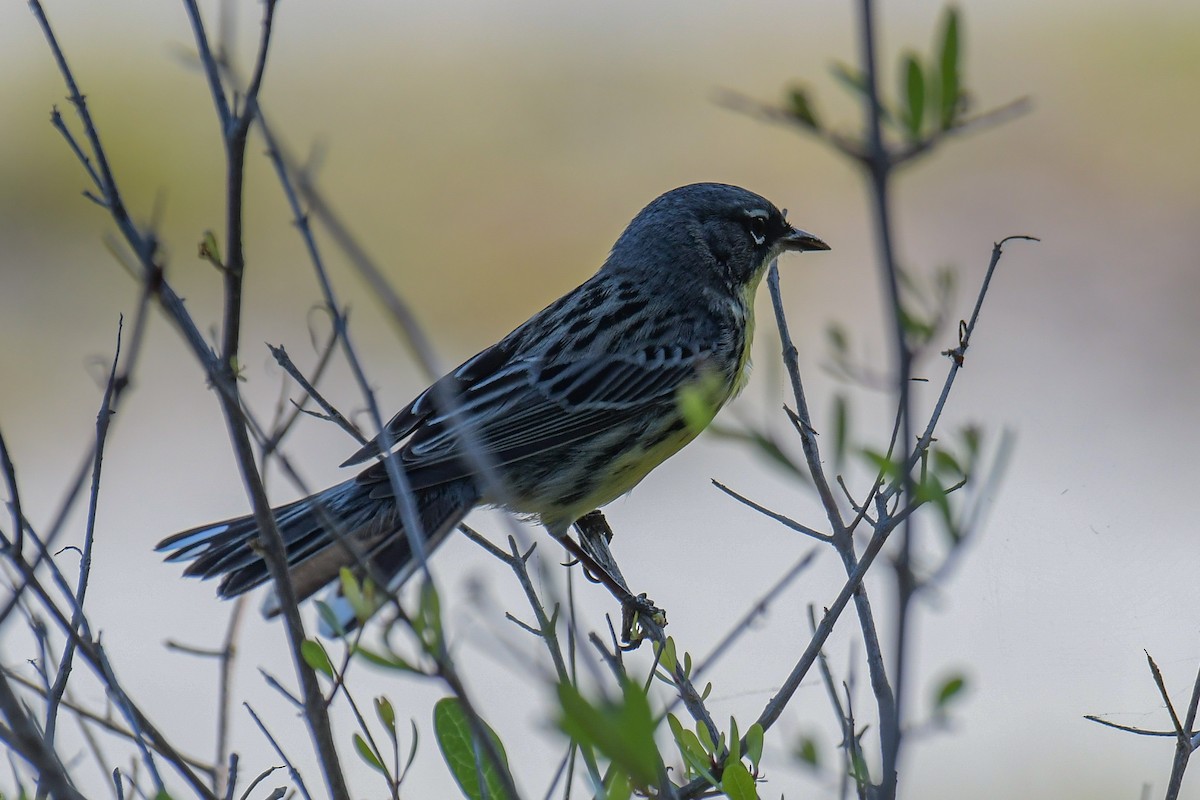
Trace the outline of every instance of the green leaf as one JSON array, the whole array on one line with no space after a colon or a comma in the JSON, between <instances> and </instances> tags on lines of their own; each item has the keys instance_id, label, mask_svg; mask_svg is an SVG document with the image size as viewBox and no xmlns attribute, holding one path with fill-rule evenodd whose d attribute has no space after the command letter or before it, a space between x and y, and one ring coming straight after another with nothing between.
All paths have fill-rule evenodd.
<instances>
[{"instance_id":1,"label":"green leaf","mask_svg":"<svg viewBox=\"0 0 1200 800\"><path fill-rule=\"evenodd\" d=\"M377 771L388 776L387 770L362 736L356 733L353 736L354 746L360 758L367 764Z\"/></svg>"},{"instance_id":2,"label":"green leaf","mask_svg":"<svg viewBox=\"0 0 1200 800\"><path fill-rule=\"evenodd\" d=\"M619 701L603 700L594 705L581 695L576 687L568 683L558 684L558 696L562 715L559 721L560 728L577 743L593 746L611 760L614 765L625 772L637 787L651 786L657 781L661 760L654 739L654 720L647 697L637 684L627 680L623 683L623 694Z\"/></svg>"},{"instance_id":3,"label":"green leaf","mask_svg":"<svg viewBox=\"0 0 1200 800\"><path fill-rule=\"evenodd\" d=\"M959 14L957 9L951 5L946 11L939 58L940 76L940 123L943 130L952 126L959 110L961 93L959 28Z\"/></svg>"},{"instance_id":4,"label":"green leaf","mask_svg":"<svg viewBox=\"0 0 1200 800\"><path fill-rule=\"evenodd\" d=\"M655 649L658 656L660 665L669 675L673 675L677 664L677 658L676 645L673 637L668 636L662 646L655 643Z\"/></svg>"},{"instance_id":5,"label":"green leaf","mask_svg":"<svg viewBox=\"0 0 1200 800\"><path fill-rule=\"evenodd\" d=\"M683 758L693 773L702 776L711 783L715 782L710 770L711 762L708 754L697 736L692 730L685 728L675 715L668 713L668 723L680 753Z\"/></svg>"},{"instance_id":6,"label":"green leaf","mask_svg":"<svg viewBox=\"0 0 1200 800\"><path fill-rule=\"evenodd\" d=\"M869 95L868 83L865 75L856 68L842 62L834 62L830 67L830 71L833 77L854 95L860 96L863 102L866 102ZM886 124L893 124L893 118L888 108L881 102L879 106L880 119Z\"/></svg>"},{"instance_id":7,"label":"green leaf","mask_svg":"<svg viewBox=\"0 0 1200 800\"><path fill-rule=\"evenodd\" d=\"M324 647L320 642L312 639L305 639L301 645L301 655L308 666L330 678L334 678L334 668Z\"/></svg>"},{"instance_id":8,"label":"green leaf","mask_svg":"<svg viewBox=\"0 0 1200 800\"><path fill-rule=\"evenodd\" d=\"M834 425L833 435L834 445L834 462L839 465L844 463L848 445L849 414L848 403L845 395L838 393L834 398L834 407L833 411Z\"/></svg>"},{"instance_id":9,"label":"green leaf","mask_svg":"<svg viewBox=\"0 0 1200 800\"><path fill-rule=\"evenodd\" d=\"M751 429L739 430L723 426L711 426L710 435L746 444L758 451L772 463L781 468L791 476L807 482L808 476L783 450L781 446L770 436L763 432Z\"/></svg>"},{"instance_id":10,"label":"green leaf","mask_svg":"<svg viewBox=\"0 0 1200 800\"><path fill-rule=\"evenodd\" d=\"M792 476L807 481L807 475L782 449L774 439L758 431L750 431L750 439L767 458Z\"/></svg>"},{"instance_id":11,"label":"green leaf","mask_svg":"<svg viewBox=\"0 0 1200 800\"><path fill-rule=\"evenodd\" d=\"M405 659L393 653L389 654L381 653L360 645L355 645L352 652L355 656L360 657L372 664L382 668L420 674L425 674L424 671L413 665Z\"/></svg>"},{"instance_id":12,"label":"green leaf","mask_svg":"<svg viewBox=\"0 0 1200 800\"><path fill-rule=\"evenodd\" d=\"M404 765L397 776L398 780L403 780L415 760L419 744L419 734L415 719L410 719L411 733L411 744Z\"/></svg>"},{"instance_id":13,"label":"green leaf","mask_svg":"<svg viewBox=\"0 0 1200 800\"><path fill-rule=\"evenodd\" d=\"M942 448L937 448L932 451L935 470L941 474L949 474L957 479L966 477L967 473L952 453Z\"/></svg>"},{"instance_id":14,"label":"green leaf","mask_svg":"<svg viewBox=\"0 0 1200 800\"><path fill-rule=\"evenodd\" d=\"M958 273L955 267L951 265L942 265L936 269L934 276L934 284L941 304L946 305L953 297L956 291L958 279Z\"/></svg>"},{"instance_id":15,"label":"green leaf","mask_svg":"<svg viewBox=\"0 0 1200 800\"><path fill-rule=\"evenodd\" d=\"M198 247L198 256L219 269L225 269L221 258L219 244L214 232L210 230L206 230L202 236L201 242Z\"/></svg>"},{"instance_id":16,"label":"green leaf","mask_svg":"<svg viewBox=\"0 0 1200 800\"><path fill-rule=\"evenodd\" d=\"M910 139L915 141L920 138L924 117L926 98L925 77L918 58L913 54L909 54L904 57L905 90L904 94L905 102L904 125Z\"/></svg>"},{"instance_id":17,"label":"green leaf","mask_svg":"<svg viewBox=\"0 0 1200 800\"><path fill-rule=\"evenodd\" d=\"M843 62L834 62L830 67L831 75L855 94L866 95L868 90L865 76L855 68Z\"/></svg>"},{"instance_id":18,"label":"green leaf","mask_svg":"<svg viewBox=\"0 0 1200 800\"><path fill-rule=\"evenodd\" d=\"M968 464L973 464L976 462L981 449L982 441L982 430L977 426L971 425L964 428L961 433L961 437L968 453Z\"/></svg>"},{"instance_id":19,"label":"green leaf","mask_svg":"<svg viewBox=\"0 0 1200 800\"><path fill-rule=\"evenodd\" d=\"M746 766L740 761L730 761L726 765L722 774L721 789L730 800L759 800L754 780Z\"/></svg>"},{"instance_id":20,"label":"green leaf","mask_svg":"<svg viewBox=\"0 0 1200 800\"><path fill-rule=\"evenodd\" d=\"M337 615L330 607L327 603L321 600L315 600L314 603L322 621L337 637L342 638L346 637L347 633L345 627Z\"/></svg>"},{"instance_id":21,"label":"green leaf","mask_svg":"<svg viewBox=\"0 0 1200 800\"><path fill-rule=\"evenodd\" d=\"M717 747L706 725L699 721L696 721L695 730L699 740L707 753L711 755L716 753Z\"/></svg>"},{"instance_id":22,"label":"green leaf","mask_svg":"<svg viewBox=\"0 0 1200 800\"><path fill-rule=\"evenodd\" d=\"M949 704L962 694L967 685L965 677L961 674L953 674L940 685L935 695L934 708L935 713L944 713Z\"/></svg>"},{"instance_id":23,"label":"green leaf","mask_svg":"<svg viewBox=\"0 0 1200 800\"><path fill-rule=\"evenodd\" d=\"M412 621L413 628L428 649L435 651L441 648L443 630L440 612L440 598L432 581L426 580L420 584L420 598L418 612Z\"/></svg>"},{"instance_id":24,"label":"green leaf","mask_svg":"<svg viewBox=\"0 0 1200 800\"><path fill-rule=\"evenodd\" d=\"M340 583L343 595L351 605L356 610L362 606L364 601L363 595L357 578L349 567L342 567L339 572Z\"/></svg>"},{"instance_id":25,"label":"green leaf","mask_svg":"<svg viewBox=\"0 0 1200 800\"><path fill-rule=\"evenodd\" d=\"M604 800L628 800L632 797L633 789L628 777L621 770L612 770L605 780L605 791Z\"/></svg>"},{"instance_id":26,"label":"green leaf","mask_svg":"<svg viewBox=\"0 0 1200 800\"><path fill-rule=\"evenodd\" d=\"M900 322L913 347L918 348L929 341L936 331L936 323L932 320L923 318L903 306L899 310Z\"/></svg>"},{"instance_id":27,"label":"green leaf","mask_svg":"<svg viewBox=\"0 0 1200 800\"><path fill-rule=\"evenodd\" d=\"M814 130L819 130L820 126L815 112L809 98L807 89L802 87L795 87L789 93L789 110L792 116L800 123Z\"/></svg>"},{"instance_id":28,"label":"green leaf","mask_svg":"<svg viewBox=\"0 0 1200 800\"><path fill-rule=\"evenodd\" d=\"M952 513L949 503L949 498L945 487L936 475L928 474L916 485L916 501L922 503L930 503L936 507L945 521L949 522L952 518Z\"/></svg>"},{"instance_id":29,"label":"green leaf","mask_svg":"<svg viewBox=\"0 0 1200 800\"><path fill-rule=\"evenodd\" d=\"M919 503L927 503L933 506L938 512L946 532L952 544L958 544L962 534L955 523L953 512L947 491L940 479L935 474L925 474L916 486L915 501Z\"/></svg>"},{"instance_id":30,"label":"green leaf","mask_svg":"<svg viewBox=\"0 0 1200 800\"><path fill-rule=\"evenodd\" d=\"M730 723L729 751L727 761L741 761L741 738L739 735L736 719L731 716Z\"/></svg>"},{"instance_id":31,"label":"green leaf","mask_svg":"<svg viewBox=\"0 0 1200 800\"><path fill-rule=\"evenodd\" d=\"M361 582L349 567L342 567L339 573L342 594L351 606L359 623L365 623L374 613L379 608L373 583L368 579Z\"/></svg>"},{"instance_id":32,"label":"green leaf","mask_svg":"<svg viewBox=\"0 0 1200 800\"><path fill-rule=\"evenodd\" d=\"M869 448L865 448L859 452L874 470L880 472L887 481L900 481L903 477L903 469L901 464L889 458L884 454Z\"/></svg>"},{"instance_id":33,"label":"green leaf","mask_svg":"<svg viewBox=\"0 0 1200 800\"><path fill-rule=\"evenodd\" d=\"M444 759L464 795L471 800L481 800L485 796L491 800L505 800L509 797L495 763L487 755L482 747L477 747L467 715L458 698L448 697L435 703L434 715L435 735ZM479 720L499 755L504 771L508 771L507 757L502 743L497 734L483 721ZM485 786L481 786L478 778L482 773Z\"/></svg>"},{"instance_id":34,"label":"green leaf","mask_svg":"<svg viewBox=\"0 0 1200 800\"><path fill-rule=\"evenodd\" d=\"M870 785L871 781L869 766L860 752L853 752L850 758L849 771L849 777L860 787L865 787Z\"/></svg>"},{"instance_id":35,"label":"green leaf","mask_svg":"<svg viewBox=\"0 0 1200 800\"><path fill-rule=\"evenodd\" d=\"M394 709L391 703L386 696L381 696L374 698L374 704L377 715L381 722L389 732L391 738L395 739L396 723L396 719Z\"/></svg>"},{"instance_id":36,"label":"green leaf","mask_svg":"<svg viewBox=\"0 0 1200 800\"><path fill-rule=\"evenodd\" d=\"M684 738L686 734L692 733L684 727L676 715L672 713L667 713L667 719L668 725L674 738L682 747L685 746ZM699 748L698 752L703 753L703 748ZM690 747L690 742L685 744Z\"/></svg>"},{"instance_id":37,"label":"green leaf","mask_svg":"<svg viewBox=\"0 0 1200 800\"><path fill-rule=\"evenodd\" d=\"M761 724L755 722L747 731L745 736L746 740L746 754L752 766L757 770L762 756L764 741L764 730Z\"/></svg>"},{"instance_id":38,"label":"green leaf","mask_svg":"<svg viewBox=\"0 0 1200 800\"><path fill-rule=\"evenodd\" d=\"M803 736L797 746L796 754L800 761L812 768L816 769L820 767L820 755L816 741L813 737Z\"/></svg>"},{"instance_id":39,"label":"green leaf","mask_svg":"<svg viewBox=\"0 0 1200 800\"><path fill-rule=\"evenodd\" d=\"M830 345L834 351L836 356L844 357L848 350L848 335L844 327L836 323L828 325L826 331L826 335Z\"/></svg>"}]
</instances>

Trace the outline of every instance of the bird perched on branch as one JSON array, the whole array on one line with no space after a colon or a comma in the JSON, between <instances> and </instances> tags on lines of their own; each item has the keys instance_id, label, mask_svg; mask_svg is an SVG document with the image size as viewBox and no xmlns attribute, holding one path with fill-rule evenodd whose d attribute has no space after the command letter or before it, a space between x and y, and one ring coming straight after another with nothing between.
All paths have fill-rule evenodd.
<instances>
[{"instance_id":1,"label":"bird perched on branch","mask_svg":"<svg viewBox=\"0 0 1200 800\"><path fill-rule=\"evenodd\" d=\"M735 186L703 182L678 188L658 197L633 218L593 277L433 384L391 419L382 433L342 464L359 465L391 448L410 489L424 551L432 551L477 504L496 505L537 520L561 541L578 518L628 492L649 472L697 436L714 414L743 388L749 373L754 294L770 262L786 251L829 250L822 240L787 223L785 213L761 196ZM347 481L273 510L297 597L303 599L337 578L343 566L384 579L393 591L414 571L413 542L385 462L379 459ZM187 576L222 577L218 593L233 598L269 580L253 515L198 527L169 537L157 545L170 562L188 561ZM269 600L267 613L279 611Z\"/></svg>"}]
</instances>

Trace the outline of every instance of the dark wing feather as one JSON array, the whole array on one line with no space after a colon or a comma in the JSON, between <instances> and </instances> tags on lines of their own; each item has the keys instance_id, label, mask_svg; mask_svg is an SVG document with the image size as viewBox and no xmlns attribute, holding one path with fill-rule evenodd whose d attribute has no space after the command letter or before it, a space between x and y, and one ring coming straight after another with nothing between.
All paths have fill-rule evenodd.
<instances>
[{"instance_id":1,"label":"dark wing feather","mask_svg":"<svg viewBox=\"0 0 1200 800\"><path fill-rule=\"evenodd\" d=\"M385 426L389 440L393 446L412 433L430 416L436 413L435 401L438 397L459 395L474 385L483 384L506 364L511 355L506 340L475 355L452 372L444 376L424 391L391 419ZM339 466L344 467L360 464L382 452L384 436L380 434L361 448Z\"/></svg>"},{"instance_id":2,"label":"dark wing feather","mask_svg":"<svg viewBox=\"0 0 1200 800\"><path fill-rule=\"evenodd\" d=\"M674 403L679 388L695 379L709 359L709 351L676 346L649 347L635 354L605 354L569 363L546 365L539 358L514 361L472 383L458 380L458 404L453 413L434 410L431 400L420 406L428 391L395 419L406 421L396 429L413 435L398 453L413 489L425 488L474 474L457 435L463 421L494 466L503 466L581 440L620 425L663 403ZM383 463L372 466L358 477L360 482L387 484ZM380 485L379 492L390 492L390 488Z\"/></svg>"}]
</instances>

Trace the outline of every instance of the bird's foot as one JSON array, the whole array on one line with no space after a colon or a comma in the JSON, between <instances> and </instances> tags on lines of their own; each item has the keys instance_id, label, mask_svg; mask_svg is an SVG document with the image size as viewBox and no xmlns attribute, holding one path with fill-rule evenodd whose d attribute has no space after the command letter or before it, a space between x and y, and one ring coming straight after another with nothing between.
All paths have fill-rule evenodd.
<instances>
[{"instance_id":1,"label":"bird's foot","mask_svg":"<svg viewBox=\"0 0 1200 800\"><path fill-rule=\"evenodd\" d=\"M622 602L622 622L621 639L623 643L622 649L626 651L637 649L651 630L657 630L661 635L661 629L667 625L666 611L655 606L644 592L635 596L631 594ZM651 634L651 638L657 638Z\"/></svg>"}]
</instances>

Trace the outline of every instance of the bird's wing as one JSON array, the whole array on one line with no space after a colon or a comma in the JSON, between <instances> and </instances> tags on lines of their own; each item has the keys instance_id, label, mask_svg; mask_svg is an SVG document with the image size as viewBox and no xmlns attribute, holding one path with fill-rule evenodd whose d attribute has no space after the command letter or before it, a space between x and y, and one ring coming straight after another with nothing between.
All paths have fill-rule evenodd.
<instances>
[{"instance_id":1,"label":"bird's wing","mask_svg":"<svg viewBox=\"0 0 1200 800\"><path fill-rule=\"evenodd\" d=\"M412 433L399 454L413 488L434 485L476 473L462 444L464 428L473 449L495 466L509 464L559 446L578 441L623 424L658 405L674 403L679 389L697 378L711 359L711 350L675 345L647 347L633 354L603 354L564 364L548 364L537 358L513 360L469 383L457 379L458 401L452 411L434 410L433 398L422 400L433 391L432 387L391 422L400 436ZM381 463L361 474L360 480L370 482L387 480Z\"/></svg>"},{"instance_id":2,"label":"bird's wing","mask_svg":"<svg viewBox=\"0 0 1200 800\"><path fill-rule=\"evenodd\" d=\"M486 380L504 367L512 355L505 342L501 342L471 357L452 372L444 376L420 394L384 426L387 433L387 441L394 446L411 434L427 419L436 413L435 400L440 397L454 397L470 389L473 385ZM362 463L383 451L385 438L382 433L366 444L339 466L344 467Z\"/></svg>"}]
</instances>

